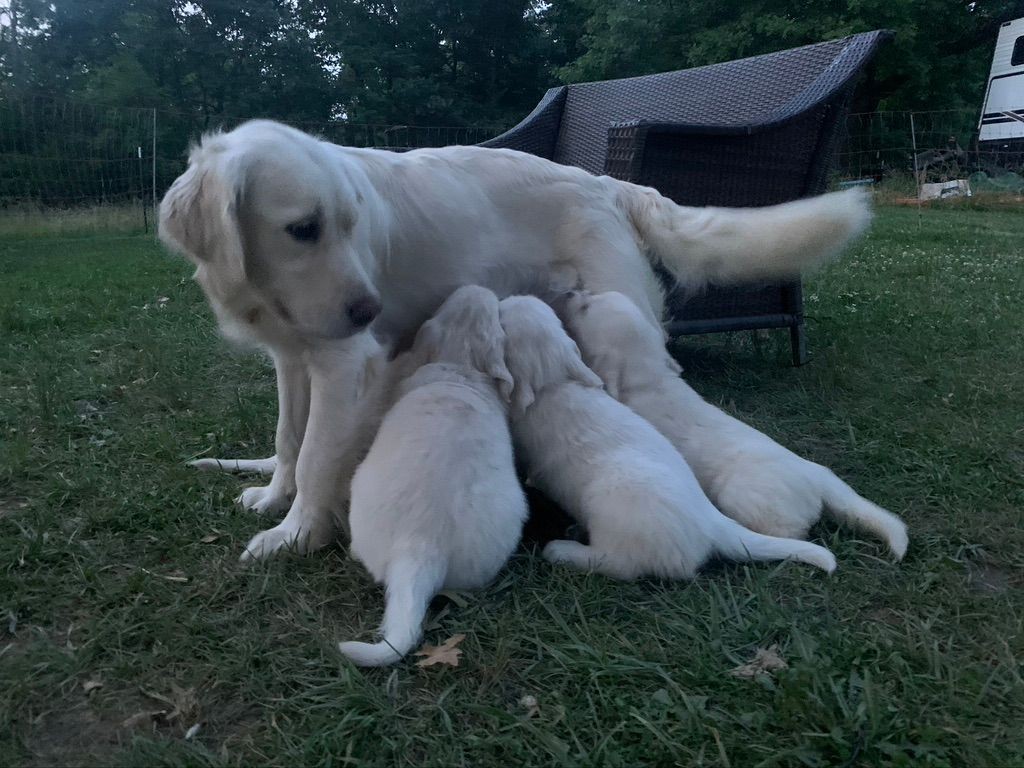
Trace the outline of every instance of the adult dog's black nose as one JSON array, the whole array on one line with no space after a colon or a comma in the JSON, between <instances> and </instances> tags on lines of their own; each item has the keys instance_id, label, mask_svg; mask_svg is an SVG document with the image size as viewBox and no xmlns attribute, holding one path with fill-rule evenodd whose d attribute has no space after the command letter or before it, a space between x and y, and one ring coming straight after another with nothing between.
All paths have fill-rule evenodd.
<instances>
[{"instance_id":1,"label":"adult dog's black nose","mask_svg":"<svg viewBox=\"0 0 1024 768\"><path fill-rule=\"evenodd\" d=\"M380 301L371 297L363 297L352 302L347 306L346 311L347 317L354 328L362 328L368 325L381 312L382 308Z\"/></svg>"}]
</instances>

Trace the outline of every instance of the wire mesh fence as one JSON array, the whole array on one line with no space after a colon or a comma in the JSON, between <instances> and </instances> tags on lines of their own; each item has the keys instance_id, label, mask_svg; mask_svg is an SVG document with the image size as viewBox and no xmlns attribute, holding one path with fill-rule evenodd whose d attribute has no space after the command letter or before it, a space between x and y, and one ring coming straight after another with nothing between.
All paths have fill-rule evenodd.
<instances>
[{"instance_id":1,"label":"wire mesh fence","mask_svg":"<svg viewBox=\"0 0 1024 768\"><path fill-rule=\"evenodd\" d=\"M156 201L186 166L188 146L206 131L231 128L247 119L150 109L117 107L38 95L0 100L0 234L58 228L64 231L151 231ZM982 176L1019 194L1024 188L1020 181L1024 153L1011 147L978 145L976 110L948 110L923 112L881 112L851 115L836 160L837 181L895 181L913 195L921 183ZM337 121L324 123L296 123L297 127L343 145L401 151L413 148L478 143L499 133L503 127L469 127L355 124Z\"/></svg>"},{"instance_id":2,"label":"wire mesh fence","mask_svg":"<svg viewBox=\"0 0 1024 768\"><path fill-rule=\"evenodd\" d=\"M154 226L153 215L156 202L186 166L188 146L208 130L229 130L249 118L225 116L212 117L196 114L141 108L126 108L38 95L0 100L0 233L28 233L38 229L81 232L104 231L148 231ZM403 151L415 148L479 143L503 130L499 127L471 127L356 124L338 121L322 123L294 123L299 128L341 145Z\"/></svg>"},{"instance_id":3,"label":"wire mesh fence","mask_svg":"<svg viewBox=\"0 0 1024 768\"><path fill-rule=\"evenodd\" d=\"M907 179L911 186L934 182L942 182L982 174L992 179L1018 175L1024 165L1024 147L1008 142L978 142L978 112L973 110L944 110L940 111L880 112L849 115L846 136L837 154L836 171L839 179L872 179L877 181L894 177Z\"/></svg>"}]
</instances>

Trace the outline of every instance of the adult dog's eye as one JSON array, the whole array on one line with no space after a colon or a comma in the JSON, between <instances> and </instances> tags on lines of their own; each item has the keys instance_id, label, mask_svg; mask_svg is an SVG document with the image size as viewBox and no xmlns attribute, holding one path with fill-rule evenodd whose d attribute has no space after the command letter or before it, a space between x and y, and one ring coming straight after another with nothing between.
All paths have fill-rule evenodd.
<instances>
[{"instance_id":1,"label":"adult dog's eye","mask_svg":"<svg viewBox=\"0 0 1024 768\"><path fill-rule=\"evenodd\" d=\"M320 236L320 223L317 217L307 219L287 225L285 228L286 232L294 239L301 242L316 242Z\"/></svg>"}]
</instances>

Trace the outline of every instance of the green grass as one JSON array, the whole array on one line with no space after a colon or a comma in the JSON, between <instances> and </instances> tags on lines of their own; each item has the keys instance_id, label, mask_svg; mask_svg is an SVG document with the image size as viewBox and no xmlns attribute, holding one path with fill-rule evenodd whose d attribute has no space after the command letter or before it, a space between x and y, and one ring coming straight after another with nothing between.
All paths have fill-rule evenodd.
<instances>
[{"instance_id":1,"label":"green grass","mask_svg":"<svg viewBox=\"0 0 1024 768\"><path fill-rule=\"evenodd\" d=\"M154 227L154 217L150 204L139 201L114 204L99 204L62 208L46 208L35 206L6 206L0 209L0 240L19 238L43 238L57 236L67 238L139 234Z\"/></svg>"},{"instance_id":2,"label":"green grass","mask_svg":"<svg viewBox=\"0 0 1024 768\"><path fill-rule=\"evenodd\" d=\"M369 636L381 613L382 594L342 549L245 568L236 563L241 547L264 522L234 506L238 479L189 472L183 462L196 454L255 455L271 451L275 393L268 363L231 350L215 334L209 312L184 263L163 255L149 238L0 240L0 603L0 762L12 765L411 765L1004 766L1024 761L1024 596L1022 371L1024 367L1024 227L1020 211L940 210L884 209L864 243L806 285L812 363L790 368L785 333L685 339L678 347L689 381L713 400L811 458L826 463L910 524L911 550L903 565L890 564L878 544L824 523L814 533L836 552L841 567L831 579L800 565L717 565L691 583L617 583L551 568L525 547L491 589L438 601L426 630L429 643L466 632L462 667L418 669L410 661L383 671L359 671L338 657L337 640ZM790 668L752 681L732 677L728 671L775 642ZM530 719L520 699L535 696L541 710ZM179 709L175 717L135 714Z\"/></svg>"}]
</instances>

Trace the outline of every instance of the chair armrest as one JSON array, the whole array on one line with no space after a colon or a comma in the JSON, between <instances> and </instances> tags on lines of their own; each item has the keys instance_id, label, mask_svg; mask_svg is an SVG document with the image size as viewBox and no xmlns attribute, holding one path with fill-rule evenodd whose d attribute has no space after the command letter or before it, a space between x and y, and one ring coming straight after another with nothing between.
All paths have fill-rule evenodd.
<instances>
[{"instance_id":1,"label":"chair armrest","mask_svg":"<svg viewBox=\"0 0 1024 768\"><path fill-rule=\"evenodd\" d=\"M544 96L531 113L519 123L507 131L489 140L482 142L478 146L492 148L506 148L525 152L549 159L553 158L564 106L568 89L565 85L548 90Z\"/></svg>"}]
</instances>

